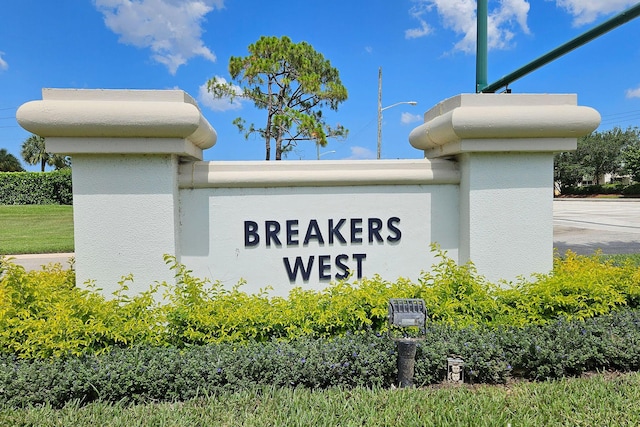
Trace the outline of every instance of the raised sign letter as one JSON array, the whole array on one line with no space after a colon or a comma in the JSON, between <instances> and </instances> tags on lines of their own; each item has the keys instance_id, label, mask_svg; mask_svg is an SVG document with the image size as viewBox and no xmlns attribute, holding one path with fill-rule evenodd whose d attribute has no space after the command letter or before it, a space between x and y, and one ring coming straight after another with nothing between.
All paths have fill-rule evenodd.
<instances>
[{"instance_id":1,"label":"raised sign letter","mask_svg":"<svg viewBox=\"0 0 640 427\"><path fill-rule=\"evenodd\" d=\"M245 247L257 246L260 240L259 235L257 231L258 227L257 223L253 221L244 221L244 237Z\"/></svg>"},{"instance_id":2,"label":"raised sign letter","mask_svg":"<svg viewBox=\"0 0 640 427\"><path fill-rule=\"evenodd\" d=\"M299 270L301 273L302 277L304 281L308 281L310 276L311 270L313 265L314 257L310 255L306 269L300 256L297 256L295 262L293 270L292 269L288 258L283 258L286 270L290 281L295 282Z\"/></svg>"}]
</instances>

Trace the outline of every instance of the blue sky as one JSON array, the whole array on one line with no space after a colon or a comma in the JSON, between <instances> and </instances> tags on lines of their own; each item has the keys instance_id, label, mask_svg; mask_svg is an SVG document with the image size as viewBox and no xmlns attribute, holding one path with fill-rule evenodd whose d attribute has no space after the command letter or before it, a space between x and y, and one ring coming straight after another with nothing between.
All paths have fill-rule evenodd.
<instances>
[{"instance_id":1,"label":"blue sky","mask_svg":"<svg viewBox=\"0 0 640 427\"><path fill-rule=\"evenodd\" d=\"M213 75L229 79L227 68L229 57L247 55L247 46L263 35L290 37L294 42L307 41L337 68L350 96L336 111L325 115L330 124L342 123L350 132L347 140L331 140L322 151L322 159L364 159L376 157L378 70L382 66L383 108L404 101L417 101L417 106L401 105L384 110L382 146L382 158L420 158L423 154L409 145L408 135L421 121L422 114L444 98L475 91L475 1L471 0L264 0L3 0L0 15L0 146L18 157L21 143L30 135L15 120L16 109L27 101L41 99L41 88L182 89L197 99L205 116L218 132L218 144L205 152L205 160L259 160L264 158L264 143L258 139L245 140L231 123L238 115L262 127L267 116L245 101L232 106L223 101L214 102L202 87ZM510 85L514 93L578 93L578 103L596 108L604 118L599 130L640 124L640 19L635 19ZM489 0L489 35L488 80L492 82L638 2L619 0ZM314 144L302 141L288 159L316 159Z\"/></svg>"}]
</instances>

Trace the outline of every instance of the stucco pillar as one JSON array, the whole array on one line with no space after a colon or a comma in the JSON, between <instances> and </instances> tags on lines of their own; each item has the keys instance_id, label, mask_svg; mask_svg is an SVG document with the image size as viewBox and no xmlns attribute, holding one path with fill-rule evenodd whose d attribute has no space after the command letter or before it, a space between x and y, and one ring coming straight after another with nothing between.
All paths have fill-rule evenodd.
<instances>
[{"instance_id":1,"label":"stucco pillar","mask_svg":"<svg viewBox=\"0 0 640 427\"><path fill-rule=\"evenodd\" d=\"M459 197L460 223L459 263L473 261L479 273L494 281L502 279L509 281L521 276L551 271L553 262L553 156L555 152L575 150L578 137L588 134L600 124L600 114L592 108L577 106L577 96L569 94L462 94L442 102L424 114L424 123L412 131L409 140L414 147L423 150L427 158L454 158L459 162L461 177Z\"/></svg>"},{"instance_id":2,"label":"stucco pillar","mask_svg":"<svg viewBox=\"0 0 640 427\"><path fill-rule=\"evenodd\" d=\"M195 101L182 91L89 90L43 89L43 100L26 103L17 111L17 119L24 128L45 138L47 151L71 156L74 204L74 228L77 281L79 285L91 279L108 296L117 288L122 276L132 274L135 282L129 285L132 295L143 291L156 281L172 281L174 274L164 263L163 257L166 253L180 258L178 170L180 158L202 160L202 150L215 145L216 133L202 115Z\"/></svg>"}]
</instances>

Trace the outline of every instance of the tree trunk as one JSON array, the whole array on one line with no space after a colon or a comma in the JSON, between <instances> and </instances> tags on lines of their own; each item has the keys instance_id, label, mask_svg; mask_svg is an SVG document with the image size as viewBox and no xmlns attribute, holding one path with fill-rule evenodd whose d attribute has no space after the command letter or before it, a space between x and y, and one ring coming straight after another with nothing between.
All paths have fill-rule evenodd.
<instances>
[{"instance_id":1,"label":"tree trunk","mask_svg":"<svg viewBox=\"0 0 640 427\"><path fill-rule=\"evenodd\" d=\"M265 135L264 133L265 141L265 160L269 161L270 159L271 143L271 130L272 114L270 109L269 108L269 113L267 119L267 125L265 129Z\"/></svg>"},{"instance_id":2,"label":"tree trunk","mask_svg":"<svg viewBox=\"0 0 640 427\"><path fill-rule=\"evenodd\" d=\"M274 134L275 141L275 145L276 151L275 156L275 160L279 161L282 157L282 152L283 150L282 145L283 137L285 134L285 130L281 127L283 126L280 126L275 129L275 136Z\"/></svg>"},{"instance_id":3,"label":"tree trunk","mask_svg":"<svg viewBox=\"0 0 640 427\"><path fill-rule=\"evenodd\" d=\"M280 159L281 161L282 153L282 138L279 134L276 139L276 151L275 160L279 161Z\"/></svg>"}]
</instances>

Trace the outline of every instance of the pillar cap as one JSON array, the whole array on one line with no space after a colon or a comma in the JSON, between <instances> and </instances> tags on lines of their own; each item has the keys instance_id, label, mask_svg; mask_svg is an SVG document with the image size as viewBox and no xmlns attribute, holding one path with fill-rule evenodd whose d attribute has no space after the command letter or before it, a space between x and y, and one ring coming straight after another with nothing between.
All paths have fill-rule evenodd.
<instances>
[{"instance_id":1,"label":"pillar cap","mask_svg":"<svg viewBox=\"0 0 640 427\"><path fill-rule=\"evenodd\" d=\"M83 138L130 138L184 139L200 150L210 148L215 144L217 137L215 130L203 116L195 100L182 90L133 90L77 89L43 89L43 100L24 103L18 110L16 116L20 125L27 130L42 137ZM146 152L154 152L151 142Z\"/></svg>"},{"instance_id":2,"label":"pillar cap","mask_svg":"<svg viewBox=\"0 0 640 427\"><path fill-rule=\"evenodd\" d=\"M595 109L577 105L577 96L573 94L461 94L441 102L424 114L424 123L413 130L409 137L411 145L420 150L424 150L427 157L437 157L477 151L561 151L575 149L576 139L596 129L600 122L600 115Z\"/></svg>"}]
</instances>

